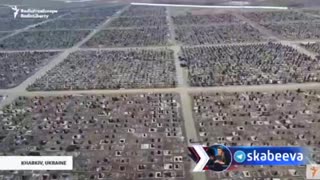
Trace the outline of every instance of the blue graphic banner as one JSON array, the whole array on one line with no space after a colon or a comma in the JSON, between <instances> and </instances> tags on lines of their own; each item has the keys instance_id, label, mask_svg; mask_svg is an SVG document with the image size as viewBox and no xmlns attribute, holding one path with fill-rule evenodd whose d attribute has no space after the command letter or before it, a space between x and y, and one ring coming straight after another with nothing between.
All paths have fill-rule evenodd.
<instances>
[{"instance_id":1,"label":"blue graphic banner","mask_svg":"<svg viewBox=\"0 0 320 180\"><path fill-rule=\"evenodd\" d=\"M308 148L300 147L291 147L285 146L287 147L273 146L232 146L227 148L229 148L232 154L232 165L262 165L285 166L296 166L310 164L310 151Z\"/></svg>"}]
</instances>

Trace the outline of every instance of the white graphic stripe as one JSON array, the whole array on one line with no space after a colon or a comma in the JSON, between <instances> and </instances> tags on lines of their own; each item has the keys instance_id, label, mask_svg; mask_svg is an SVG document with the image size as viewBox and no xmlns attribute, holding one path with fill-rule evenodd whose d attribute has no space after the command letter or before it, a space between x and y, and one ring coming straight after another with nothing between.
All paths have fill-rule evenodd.
<instances>
[{"instance_id":1,"label":"white graphic stripe","mask_svg":"<svg viewBox=\"0 0 320 180\"><path fill-rule=\"evenodd\" d=\"M192 145L192 146L195 150L199 156L200 158L199 162L196 165L193 170L193 172L204 172L204 170L203 170L209 160L209 157L204 149L202 145Z\"/></svg>"},{"instance_id":2,"label":"white graphic stripe","mask_svg":"<svg viewBox=\"0 0 320 180\"><path fill-rule=\"evenodd\" d=\"M0 156L0 171L5 170L72 170L73 168L73 157L71 156Z\"/></svg>"}]
</instances>

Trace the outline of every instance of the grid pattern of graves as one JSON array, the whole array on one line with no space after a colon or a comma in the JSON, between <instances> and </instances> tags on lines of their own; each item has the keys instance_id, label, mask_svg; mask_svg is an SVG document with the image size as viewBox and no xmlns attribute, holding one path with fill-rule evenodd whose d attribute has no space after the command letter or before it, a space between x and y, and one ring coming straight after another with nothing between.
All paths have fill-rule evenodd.
<instances>
[{"instance_id":1,"label":"grid pattern of graves","mask_svg":"<svg viewBox=\"0 0 320 180\"><path fill-rule=\"evenodd\" d=\"M283 11L268 11L252 12L248 12L242 13L243 16L251 20L260 24L269 23L277 23L275 22L284 23L298 21L310 22L311 23L315 21L320 19L319 17L312 16L302 12L286 10L281 10Z\"/></svg>"},{"instance_id":2,"label":"grid pattern of graves","mask_svg":"<svg viewBox=\"0 0 320 180\"><path fill-rule=\"evenodd\" d=\"M32 75L38 70L45 65L59 53L60 52L11 52L9 53L0 53L0 89L3 89L12 88L18 85Z\"/></svg>"},{"instance_id":3,"label":"grid pattern of graves","mask_svg":"<svg viewBox=\"0 0 320 180\"><path fill-rule=\"evenodd\" d=\"M99 32L86 43L83 47L124 47L147 46L160 46L167 45L170 35L166 18L166 9L163 7L131 6L124 11L121 15L113 20L106 26L104 30Z\"/></svg>"},{"instance_id":4,"label":"grid pattern of graves","mask_svg":"<svg viewBox=\"0 0 320 180\"><path fill-rule=\"evenodd\" d=\"M268 38L263 35L256 29L247 23L242 22L240 23L232 23L228 25L226 24L217 25L199 26L176 26L175 31L176 36L176 40L184 44L188 45L211 44L227 43L246 42L255 42L266 41Z\"/></svg>"},{"instance_id":5,"label":"grid pattern of graves","mask_svg":"<svg viewBox=\"0 0 320 180\"><path fill-rule=\"evenodd\" d=\"M318 22L298 22L278 23L269 23L262 25L266 28L272 31L273 33L281 38L285 39L290 40L318 39L320 38L320 34L319 30L320 26L320 21L316 21Z\"/></svg>"},{"instance_id":6,"label":"grid pattern of graves","mask_svg":"<svg viewBox=\"0 0 320 180\"><path fill-rule=\"evenodd\" d=\"M0 42L0 49L9 50L27 50L48 49L60 49L69 48L71 47L88 35L90 31L86 30L76 31L61 30L57 31L26 31L10 37L1 41Z\"/></svg>"},{"instance_id":7,"label":"grid pattern of graves","mask_svg":"<svg viewBox=\"0 0 320 180\"><path fill-rule=\"evenodd\" d=\"M92 47L96 48L103 47L127 47L150 46L160 46L167 45L169 37L169 31L168 27L151 27L153 28L139 27L141 28L129 29L113 29L103 30L99 32L88 41L83 47Z\"/></svg>"},{"instance_id":8,"label":"grid pattern of graves","mask_svg":"<svg viewBox=\"0 0 320 180\"><path fill-rule=\"evenodd\" d=\"M31 90L57 90L80 89L108 89L131 88L156 88L175 87L176 83L175 68L173 58L173 51L169 49L161 49L159 50L145 50L103 51L79 51L72 54L60 64L51 70L44 76L36 81L32 86L27 89Z\"/></svg>"},{"instance_id":9,"label":"grid pattern of graves","mask_svg":"<svg viewBox=\"0 0 320 180\"><path fill-rule=\"evenodd\" d=\"M243 15L247 18L256 22L263 26L269 30L274 34L281 38L290 40L313 39L317 39L320 37L320 33L318 31L320 23L320 17L314 16L307 13L303 13L303 11L299 12L295 11L265 11L260 12L254 12L244 13Z\"/></svg>"},{"instance_id":10,"label":"grid pattern of graves","mask_svg":"<svg viewBox=\"0 0 320 180\"><path fill-rule=\"evenodd\" d=\"M2 18L4 19L0 19L1 26L0 27L0 31L4 31L11 32L15 30L21 29L33 24L35 24L44 21L43 19L25 19L19 18L15 19L9 18Z\"/></svg>"},{"instance_id":11,"label":"grid pattern of graves","mask_svg":"<svg viewBox=\"0 0 320 180\"><path fill-rule=\"evenodd\" d=\"M108 19L108 17L112 15L119 10L122 6L116 6L112 7L106 7L96 8L98 7L83 9L79 9L73 10L76 12L62 13L58 15L65 15L60 18L46 22L40 23L32 28L28 30L0 41L0 49L9 50L48 49L62 49L69 48L73 46L78 42L79 42L90 33L90 31ZM1 19L0 21L3 21L4 26L1 26L0 30L18 29L24 27L28 24L35 24L41 21L37 19L7 19L3 20ZM16 23L11 23L12 20ZM17 22L20 25L16 25Z\"/></svg>"},{"instance_id":12,"label":"grid pattern of graves","mask_svg":"<svg viewBox=\"0 0 320 180\"><path fill-rule=\"evenodd\" d=\"M318 9L304 9L303 12L306 13L313 15L317 15L315 16L320 15L320 10Z\"/></svg>"},{"instance_id":13,"label":"grid pattern of graves","mask_svg":"<svg viewBox=\"0 0 320 180\"><path fill-rule=\"evenodd\" d=\"M308 50L312 52L317 53L319 56L320 54L320 44L319 42L315 42L313 43L301 43L300 45L304 47Z\"/></svg>"},{"instance_id":14,"label":"grid pattern of graves","mask_svg":"<svg viewBox=\"0 0 320 180\"><path fill-rule=\"evenodd\" d=\"M188 26L195 25L193 26L200 25L208 25L221 24L225 24L240 23L241 20L235 17L234 15L226 13L208 14L203 14L201 15L189 13L188 13L180 15L171 17L175 25L179 26L183 25Z\"/></svg>"},{"instance_id":15,"label":"grid pattern of graves","mask_svg":"<svg viewBox=\"0 0 320 180\"><path fill-rule=\"evenodd\" d=\"M178 15L171 16L173 23L175 27L176 40L182 43L187 45L210 44L222 43L245 42L252 42L263 41L267 39L267 37L264 37L258 30L246 23L241 20L231 13L224 12L226 13L217 12L219 13L198 14L195 12L185 12Z\"/></svg>"},{"instance_id":16,"label":"grid pattern of graves","mask_svg":"<svg viewBox=\"0 0 320 180\"><path fill-rule=\"evenodd\" d=\"M110 27L125 27L129 28L129 27L133 28L142 27L154 27L165 26L167 25L166 16L159 16L161 17L153 16L146 16L144 17L121 17L117 18L110 23L111 24L107 26Z\"/></svg>"},{"instance_id":17,"label":"grid pattern of graves","mask_svg":"<svg viewBox=\"0 0 320 180\"><path fill-rule=\"evenodd\" d=\"M79 29L83 29L90 30L94 29L100 24L107 20L107 18L102 18L96 17L98 18L77 18L79 19L73 18L63 18L36 26L33 30L60 30Z\"/></svg>"},{"instance_id":18,"label":"grid pattern of graves","mask_svg":"<svg viewBox=\"0 0 320 180\"><path fill-rule=\"evenodd\" d=\"M272 84L297 83L312 82L320 82L320 67L317 60L301 53L289 46L282 45L278 43L267 43L265 44L258 44L239 46L218 46L196 47L192 48L188 47L182 47L182 58L186 61L188 72L189 82L191 86L213 86L236 85L249 85Z\"/></svg>"},{"instance_id":19,"label":"grid pattern of graves","mask_svg":"<svg viewBox=\"0 0 320 180\"><path fill-rule=\"evenodd\" d=\"M165 7L161 7L143 6L130 6L126 11L121 14L121 16L128 17L137 17L152 16L161 17L166 16L166 9Z\"/></svg>"},{"instance_id":20,"label":"grid pattern of graves","mask_svg":"<svg viewBox=\"0 0 320 180\"><path fill-rule=\"evenodd\" d=\"M319 91L309 90L305 91L300 89L292 91L266 92L247 92L200 94L193 94L193 110L196 127L201 141L204 144L209 145L213 143L224 144L228 146L272 146L306 146L311 147L313 151L312 158L315 163L320 163L319 146L319 135L318 131L320 127L320 95ZM286 167L282 168L270 167L244 167L239 170L225 173L210 173L210 177L219 179L232 177L255 178L277 178L303 179L305 176L305 167Z\"/></svg>"},{"instance_id":21,"label":"grid pattern of graves","mask_svg":"<svg viewBox=\"0 0 320 180\"><path fill-rule=\"evenodd\" d=\"M92 7L77 8L73 8L71 14L68 10L69 13L65 16L62 18L69 19L88 19L103 18L105 19L111 16L124 7L120 5L110 6L97 5Z\"/></svg>"},{"instance_id":22,"label":"grid pattern of graves","mask_svg":"<svg viewBox=\"0 0 320 180\"><path fill-rule=\"evenodd\" d=\"M35 27L34 29L37 30L52 30L71 29L76 30L83 29L87 29L91 30L96 28L99 25L105 21L111 16L122 8L124 8L121 6L113 6L109 7L102 7L80 8L75 8L70 12L61 18Z\"/></svg>"},{"instance_id":23,"label":"grid pattern of graves","mask_svg":"<svg viewBox=\"0 0 320 180\"><path fill-rule=\"evenodd\" d=\"M1 6L0 9L0 13L1 19L9 19L9 18L13 19L14 17L12 11L13 10L9 7L7 7Z\"/></svg>"},{"instance_id":24,"label":"grid pattern of graves","mask_svg":"<svg viewBox=\"0 0 320 180\"><path fill-rule=\"evenodd\" d=\"M0 38L1 38L11 33L9 32L0 32Z\"/></svg>"},{"instance_id":25,"label":"grid pattern of graves","mask_svg":"<svg viewBox=\"0 0 320 180\"><path fill-rule=\"evenodd\" d=\"M179 96L175 94L124 94L108 96L103 95L50 97L20 97L12 104L4 108L1 113L0 151L2 155L72 155L74 159L74 168L72 172L55 171L27 172L21 171L15 174L5 171L1 173L3 177L26 178L39 175L48 179L61 179L76 177L84 179L155 179L189 179L190 168L185 141Z\"/></svg>"}]
</instances>

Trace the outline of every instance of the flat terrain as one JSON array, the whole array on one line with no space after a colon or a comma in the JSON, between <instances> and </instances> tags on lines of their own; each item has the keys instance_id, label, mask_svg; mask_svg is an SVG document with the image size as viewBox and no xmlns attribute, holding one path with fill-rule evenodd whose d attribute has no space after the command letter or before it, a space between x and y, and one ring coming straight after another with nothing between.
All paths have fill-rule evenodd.
<instances>
[{"instance_id":1,"label":"flat terrain","mask_svg":"<svg viewBox=\"0 0 320 180\"><path fill-rule=\"evenodd\" d=\"M317 140L319 135L318 130L320 125L319 114L319 110L320 95L318 91L284 91L264 92L260 92L208 93L193 94L193 110L197 131L200 137L200 141L209 145L213 142L230 146L306 146L314 149L313 159L316 163L320 162L319 149ZM241 167L241 171L235 171L228 173L211 174L210 178L224 178L236 176L245 178L256 177L281 177L302 178L305 176L304 167L272 168L249 168Z\"/></svg>"},{"instance_id":2,"label":"flat terrain","mask_svg":"<svg viewBox=\"0 0 320 180\"><path fill-rule=\"evenodd\" d=\"M226 173L190 173L194 164L187 156L187 146L193 142L209 145L216 143L231 145L299 145L315 147L314 152L318 153L319 105L319 65L318 28L320 11L300 9L281 11L234 10L222 9L212 11L197 9L116 5L112 6L85 4L81 7L61 10L59 14L47 20L35 20L13 19L11 10L3 9L0 37L0 125L0 153L4 155L73 155L75 160L73 172L23 172L15 174L8 172L0 172L0 179L60 179L64 177L74 179L192 179L198 180L227 178L232 179L274 178L305 179L305 167L263 167L249 167ZM312 160L319 163L319 158L316 154ZM70 2L70 7L76 5Z\"/></svg>"}]
</instances>

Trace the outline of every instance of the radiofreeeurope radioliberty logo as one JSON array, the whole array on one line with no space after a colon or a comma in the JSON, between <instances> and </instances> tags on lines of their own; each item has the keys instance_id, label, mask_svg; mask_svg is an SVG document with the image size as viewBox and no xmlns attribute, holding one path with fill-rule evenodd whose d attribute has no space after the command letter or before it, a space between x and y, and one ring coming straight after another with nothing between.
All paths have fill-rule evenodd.
<instances>
[{"instance_id":1,"label":"radiofreeeurope radioliberty logo","mask_svg":"<svg viewBox=\"0 0 320 180\"><path fill-rule=\"evenodd\" d=\"M194 145L188 149L191 152L190 157L197 163L194 169L194 172L208 170L218 171L222 171L235 168L240 165L245 165L258 166L262 165L283 166L297 166L304 165L312 163L311 156L309 149L300 147L283 147L273 146L275 147L267 146L240 146L228 147L221 145L215 145L208 147L204 147L200 145Z\"/></svg>"},{"instance_id":2,"label":"radiofreeeurope radioliberty logo","mask_svg":"<svg viewBox=\"0 0 320 180\"><path fill-rule=\"evenodd\" d=\"M11 5L9 6L13 11L13 16L15 19L19 17L22 18L41 18L45 19L49 18L50 15L58 13L58 11L56 10L38 9L29 9L31 8L25 9L21 9L19 8L15 5Z\"/></svg>"}]
</instances>

